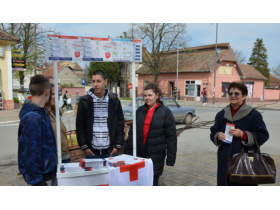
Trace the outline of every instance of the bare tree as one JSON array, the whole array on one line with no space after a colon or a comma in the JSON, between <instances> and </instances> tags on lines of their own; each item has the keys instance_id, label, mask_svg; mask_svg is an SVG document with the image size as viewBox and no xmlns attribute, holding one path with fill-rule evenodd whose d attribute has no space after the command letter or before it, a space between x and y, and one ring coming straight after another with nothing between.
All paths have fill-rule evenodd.
<instances>
[{"instance_id":1,"label":"bare tree","mask_svg":"<svg viewBox=\"0 0 280 210\"><path fill-rule=\"evenodd\" d=\"M54 34L58 34L55 29L51 28L44 28L38 23L36 23L36 59L37 57L36 67L34 65L34 30L35 24L27 23L11 23L3 24L3 22L0 26L1 29L21 39L20 43L14 44L13 49L17 49L22 50L23 54L22 60L26 60L26 72L20 71L15 71L13 74L13 78L19 80L21 87L24 83L24 79L26 74L32 74L35 68L36 68L43 63L45 59L45 34L50 33Z\"/></svg>"},{"instance_id":2,"label":"bare tree","mask_svg":"<svg viewBox=\"0 0 280 210\"><path fill-rule=\"evenodd\" d=\"M232 49L239 63L245 63L246 61L246 56L244 55L242 50L237 50L233 48Z\"/></svg>"},{"instance_id":3,"label":"bare tree","mask_svg":"<svg viewBox=\"0 0 280 210\"><path fill-rule=\"evenodd\" d=\"M277 65L279 66L274 67L276 68L272 67L272 71L273 75L280 79L280 64Z\"/></svg>"},{"instance_id":4,"label":"bare tree","mask_svg":"<svg viewBox=\"0 0 280 210\"><path fill-rule=\"evenodd\" d=\"M83 72L84 74L88 75L88 70L90 67L90 62L85 62L85 64Z\"/></svg>"},{"instance_id":5,"label":"bare tree","mask_svg":"<svg viewBox=\"0 0 280 210\"><path fill-rule=\"evenodd\" d=\"M129 30L129 34L132 34L133 29L133 37L136 38L142 39L142 46L148 50L143 50L142 62L149 68L150 73L154 75L154 82L158 84L158 77L161 71L163 66L165 65L166 59L170 51L177 49L177 39L179 35L179 48L185 48L190 38L187 34L186 29L187 25L180 23L144 23L142 24L133 24L133 27Z\"/></svg>"}]
</instances>

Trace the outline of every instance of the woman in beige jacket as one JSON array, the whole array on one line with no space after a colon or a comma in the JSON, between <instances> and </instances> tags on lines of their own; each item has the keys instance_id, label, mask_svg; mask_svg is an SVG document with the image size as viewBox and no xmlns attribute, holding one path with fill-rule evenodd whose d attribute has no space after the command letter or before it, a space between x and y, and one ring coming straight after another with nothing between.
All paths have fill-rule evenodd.
<instances>
[{"instance_id":1,"label":"woman in beige jacket","mask_svg":"<svg viewBox=\"0 0 280 210\"><path fill-rule=\"evenodd\" d=\"M67 130L64 124L61 119L63 112L60 108L60 124L61 142L61 147L62 159L62 163L70 163L70 156L68 148L68 143L66 133ZM54 86L55 85L51 84L50 92L50 96L49 101L45 104L45 108L49 111L48 112L55 135L55 139L57 140L56 124L55 101L55 97Z\"/></svg>"}]
</instances>

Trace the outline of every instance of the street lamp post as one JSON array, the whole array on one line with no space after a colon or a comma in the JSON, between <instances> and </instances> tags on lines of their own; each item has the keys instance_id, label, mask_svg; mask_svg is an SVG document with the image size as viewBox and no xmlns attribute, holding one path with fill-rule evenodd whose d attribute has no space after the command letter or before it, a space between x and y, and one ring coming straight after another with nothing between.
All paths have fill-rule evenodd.
<instances>
[{"instance_id":1,"label":"street lamp post","mask_svg":"<svg viewBox=\"0 0 280 210\"><path fill-rule=\"evenodd\" d=\"M218 23L216 23L216 40L215 55L215 60L214 75L214 83L213 98L213 104L215 104L215 90L216 76L216 66L217 52L217 42L218 28Z\"/></svg>"},{"instance_id":2,"label":"street lamp post","mask_svg":"<svg viewBox=\"0 0 280 210\"><path fill-rule=\"evenodd\" d=\"M177 83L176 94L175 92L176 96L176 101L178 101L178 92L179 94L178 89L178 74L179 60L179 27L178 25L178 30L177 45L177 80L176 85Z\"/></svg>"}]
</instances>

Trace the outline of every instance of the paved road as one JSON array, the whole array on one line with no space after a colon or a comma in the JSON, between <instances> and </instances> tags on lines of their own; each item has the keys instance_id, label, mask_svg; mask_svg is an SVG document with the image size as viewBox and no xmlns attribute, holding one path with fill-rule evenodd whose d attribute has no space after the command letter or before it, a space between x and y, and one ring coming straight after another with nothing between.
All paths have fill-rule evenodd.
<instances>
[{"instance_id":1,"label":"paved road","mask_svg":"<svg viewBox=\"0 0 280 210\"><path fill-rule=\"evenodd\" d=\"M164 172L160 179L159 184L164 185L216 185L216 155L217 149L215 145L210 141L209 137L210 133L208 129L189 129L181 134L178 139L178 150L176 163L174 167L165 167ZM18 124L17 117L18 110L14 110L14 117L4 116L0 111L0 185L25 185L25 184L22 178L16 176L17 168L17 136ZM277 170L280 171L280 157L279 153L280 149L279 138L280 131L278 127L280 115L280 111L261 111L269 132L270 134L270 139L262 147L262 153L269 153L275 160L277 166ZM222 108L196 107L196 114L200 118L196 121L208 121L213 120L216 114ZM66 111L62 119L68 130L75 130L75 116L73 116L73 111L68 112ZM121 103L123 107L127 106L130 102L126 101ZM185 126L184 124L176 123L177 128ZM279 178L276 185L280 185L280 181Z\"/></svg>"}]
</instances>

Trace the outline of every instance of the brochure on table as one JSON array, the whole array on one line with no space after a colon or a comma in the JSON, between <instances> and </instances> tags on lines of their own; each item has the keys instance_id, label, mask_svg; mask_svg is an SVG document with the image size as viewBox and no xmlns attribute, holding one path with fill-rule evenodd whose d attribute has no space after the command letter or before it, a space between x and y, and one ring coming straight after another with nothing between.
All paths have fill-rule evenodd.
<instances>
[{"instance_id":1,"label":"brochure on table","mask_svg":"<svg viewBox=\"0 0 280 210\"><path fill-rule=\"evenodd\" d=\"M100 168L91 168L90 171L83 171L82 167L80 172L79 170L79 163L70 163L62 164L64 168L69 168L74 167L78 168L77 172L67 172L61 173L57 173L58 186L96 186L100 185L115 186L152 186L153 182L153 164L151 159L137 158L127 155L122 155L112 158L106 158L107 166ZM114 167L111 163L119 161L124 161L126 165L119 167Z\"/></svg>"},{"instance_id":2,"label":"brochure on table","mask_svg":"<svg viewBox=\"0 0 280 210\"><path fill-rule=\"evenodd\" d=\"M58 60L81 61L110 62L142 62L142 44L141 40L133 39L125 39L103 38L90 37L76 36L52 35L45 35L46 47L46 60Z\"/></svg>"}]
</instances>

